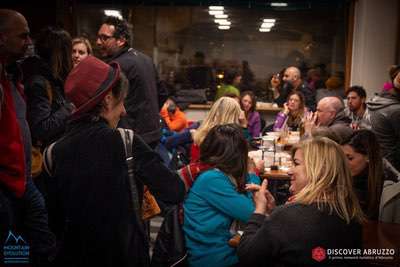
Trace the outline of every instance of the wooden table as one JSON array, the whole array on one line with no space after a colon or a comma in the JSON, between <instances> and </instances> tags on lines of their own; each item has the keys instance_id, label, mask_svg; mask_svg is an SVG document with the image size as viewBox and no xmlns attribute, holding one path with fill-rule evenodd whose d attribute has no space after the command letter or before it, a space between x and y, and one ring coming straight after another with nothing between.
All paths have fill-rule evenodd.
<instances>
[{"instance_id":1,"label":"wooden table","mask_svg":"<svg viewBox=\"0 0 400 267\"><path fill-rule=\"evenodd\" d=\"M281 180L286 181L290 180L290 176L288 175L287 171L279 170L269 170L271 171L267 171L262 174L261 173L261 178L265 179L265 178L269 180Z\"/></svg>"},{"instance_id":2,"label":"wooden table","mask_svg":"<svg viewBox=\"0 0 400 267\"><path fill-rule=\"evenodd\" d=\"M289 196L290 178L290 177L287 172L288 171L276 170L269 170L271 171L267 171L260 175L262 179L268 179L268 189L274 197L277 205L279 205L284 204L287 200Z\"/></svg>"}]
</instances>

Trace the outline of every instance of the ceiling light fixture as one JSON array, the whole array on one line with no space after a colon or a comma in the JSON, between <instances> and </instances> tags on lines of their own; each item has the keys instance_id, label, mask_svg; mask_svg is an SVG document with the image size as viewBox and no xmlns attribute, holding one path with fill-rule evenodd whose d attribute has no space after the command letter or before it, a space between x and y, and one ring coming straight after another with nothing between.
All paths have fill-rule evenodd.
<instances>
[{"instance_id":1,"label":"ceiling light fixture","mask_svg":"<svg viewBox=\"0 0 400 267\"><path fill-rule=\"evenodd\" d=\"M224 14L224 11L222 10L210 10L209 13L211 15L220 15Z\"/></svg>"},{"instance_id":2,"label":"ceiling light fixture","mask_svg":"<svg viewBox=\"0 0 400 267\"><path fill-rule=\"evenodd\" d=\"M216 23L220 23L218 24L228 22L230 22L226 19L214 19L215 24Z\"/></svg>"},{"instance_id":3,"label":"ceiling light fixture","mask_svg":"<svg viewBox=\"0 0 400 267\"><path fill-rule=\"evenodd\" d=\"M261 28L270 28L274 26L275 24L271 22L264 22L263 24L262 22Z\"/></svg>"},{"instance_id":4,"label":"ceiling light fixture","mask_svg":"<svg viewBox=\"0 0 400 267\"><path fill-rule=\"evenodd\" d=\"M289 5L287 3L283 2L274 2L270 4L271 6L276 7L286 7Z\"/></svg>"},{"instance_id":5,"label":"ceiling light fixture","mask_svg":"<svg viewBox=\"0 0 400 267\"><path fill-rule=\"evenodd\" d=\"M227 19L228 17L228 15L226 14L218 14L213 16L217 19Z\"/></svg>"},{"instance_id":6,"label":"ceiling light fixture","mask_svg":"<svg viewBox=\"0 0 400 267\"><path fill-rule=\"evenodd\" d=\"M220 22L215 22L218 23L220 25L231 25L231 22L229 21L222 21Z\"/></svg>"},{"instance_id":7,"label":"ceiling light fixture","mask_svg":"<svg viewBox=\"0 0 400 267\"><path fill-rule=\"evenodd\" d=\"M263 19L263 22L275 23L276 21L276 19Z\"/></svg>"},{"instance_id":8,"label":"ceiling light fixture","mask_svg":"<svg viewBox=\"0 0 400 267\"><path fill-rule=\"evenodd\" d=\"M121 12L122 11L116 10L104 10L104 14L107 16L111 16L116 17L122 20L123 18Z\"/></svg>"},{"instance_id":9,"label":"ceiling light fixture","mask_svg":"<svg viewBox=\"0 0 400 267\"><path fill-rule=\"evenodd\" d=\"M230 28L230 26L221 25L217 27L219 28L217 29L224 30L229 30Z\"/></svg>"},{"instance_id":10,"label":"ceiling light fixture","mask_svg":"<svg viewBox=\"0 0 400 267\"><path fill-rule=\"evenodd\" d=\"M224 10L224 7L222 6L209 6L209 10Z\"/></svg>"}]
</instances>

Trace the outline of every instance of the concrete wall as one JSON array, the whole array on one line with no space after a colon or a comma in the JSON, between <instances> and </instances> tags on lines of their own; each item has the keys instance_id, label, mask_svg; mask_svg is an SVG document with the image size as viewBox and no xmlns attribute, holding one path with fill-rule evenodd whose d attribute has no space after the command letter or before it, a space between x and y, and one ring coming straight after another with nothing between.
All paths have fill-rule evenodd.
<instances>
[{"instance_id":1,"label":"concrete wall","mask_svg":"<svg viewBox=\"0 0 400 267\"><path fill-rule=\"evenodd\" d=\"M399 44L399 39L400 1L396 0L357 0L355 7L354 30L353 40L352 61L350 85L362 85L366 89L369 96L371 96L376 92L380 91L384 82L388 80L388 70L389 66L400 62L396 62L396 57L400 49Z\"/></svg>"}]
</instances>

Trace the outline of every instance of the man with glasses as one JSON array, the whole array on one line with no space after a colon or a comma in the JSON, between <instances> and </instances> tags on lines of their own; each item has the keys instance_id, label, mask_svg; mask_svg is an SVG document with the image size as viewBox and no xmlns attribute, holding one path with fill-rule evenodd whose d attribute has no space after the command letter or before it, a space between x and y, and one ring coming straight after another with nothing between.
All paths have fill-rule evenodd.
<instances>
[{"instance_id":1,"label":"man with glasses","mask_svg":"<svg viewBox=\"0 0 400 267\"><path fill-rule=\"evenodd\" d=\"M353 131L350 126L351 120L345 115L344 110L344 104L342 100L337 97L324 97L318 102L316 112L313 114L311 111L306 117L304 126L305 132L309 135L320 127L324 127L328 128L333 132L342 140L346 140L352 135Z\"/></svg>"},{"instance_id":2,"label":"man with glasses","mask_svg":"<svg viewBox=\"0 0 400 267\"><path fill-rule=\"evenodd\" d=\"M156 147L161 136L160 125L159 111L166 99L164 92L160 92L162 88L159 88L158 75L151 58L136 50L129 47L130 35L127 22L116 17L109 16L105 19L98 32L97 39L97 45L99 49L100 55L106 62L114 61L120 64L122 70L129 80L130 86L125 102L125 107L128 115L121 119L119 126L135 130L144 140L148 144L153 148Z\"/></svg>"}]
</instances>

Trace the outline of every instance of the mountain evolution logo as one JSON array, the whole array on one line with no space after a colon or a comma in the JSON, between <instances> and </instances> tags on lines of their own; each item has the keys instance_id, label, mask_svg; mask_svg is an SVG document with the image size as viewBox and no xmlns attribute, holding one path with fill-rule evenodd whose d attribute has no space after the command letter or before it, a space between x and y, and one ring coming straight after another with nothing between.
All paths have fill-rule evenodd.
<instances>
[{"instance_id":1,"label":"mountain evolution logo","mask_svg":"<svg viewBox=\"0 0 400 267\"><path fill-rule=\"evenodd\" d=\"M19 235L16 235L10 230L8 234L7 238L4 244L3 249L4 263L7 264L14 264L29 263L29 252L30 248L26 241Z\"/></svg>"}]
</instances>

